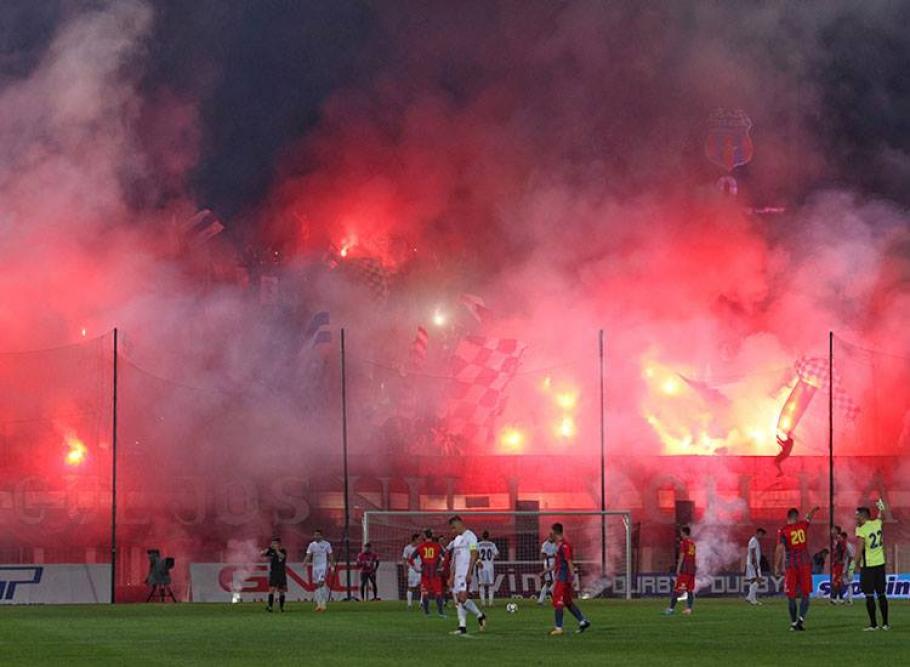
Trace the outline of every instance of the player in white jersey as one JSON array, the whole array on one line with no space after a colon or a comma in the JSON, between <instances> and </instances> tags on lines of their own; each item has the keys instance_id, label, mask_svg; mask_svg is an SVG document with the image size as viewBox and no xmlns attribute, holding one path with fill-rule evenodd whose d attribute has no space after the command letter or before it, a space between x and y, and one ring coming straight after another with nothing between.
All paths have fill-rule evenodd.
<instances>
[{"instance_id":1,"label":"player in white jersey","mask_svg":"<svg viewBox=\"0 0 910 667\"><path fill-rule=\"evenodd\" d=\"M552 573L555 563L555 559L558 547L551 534L546 541L541 544L540 553L543 563L544 569L541 578L541 587L538 598L538 605L542 605L553 584Z\"/></svg>"},{"instance_id":2,"label":"player in white jersey","mask_svg":"<svg viewBox=\"0 0 910 667\"><path fill-rule=\"evenodd\" d=\"M499 550L495 543L489 539L490 536L488 531L482 532L482 540L478 542L477 547L478 552L477 569L477 579L481 604L484 606L493 606L495 578L494 561L499 555Z\"/></svg>"},{"instance_id":3,"label":"player in white jersey","mask_svg":"<svg viewBox=\"0 0 910 667\"><path fill-rule=\"evenodd\" d=\"M453 533L454 538L450 546L452 552L449 585L455 598L459 626L452 634L463 635L467 634L467 612L469 611L477 617L480 632L486 630L487 618L470 598L469 588L476 563L479 555L478 550L478 542L475 534L466 528L460 516L455 515L448 521Z\"/></svg>"},{"instance_id":4,"label":"player in white jersey","mask_svg":"<svg viewBox=\"0 0 910 667\"><path fill-rule=\"evenodd\" d=\"M313 541L308 545L304 562L304 568L312 564L312 581L315 585L314 598L317 612L325 612L330 593L327 583L334 567L334 559L331 544L323 538L322 530L315 530Z\"/></svg>"},{"instance_id":5,"label":"player in white jersey","mask_svg":"<svg viewBox=\"0 0 910 667\"><path fill-rule=\"evenodd\" d=\"M747 548L745 574L744 581L749 585L748 593L746 597L746 601L753 606L757 606L761 605L757 598L758 589L759 585L762 580L761 561L761 547L760 540L765 537L766 531L762 528L758 528L753 536L749 540Z\"/></svg>"},{"instance_id":6,"label":"player in white jersey","mask_svg":"<svg viewBox=\"0 0 910 667\"><path fill-rule=\"evenodd\" d=\"M420 542L420 533L414 533L411 538L411 541L403 548L402 559L407 580L407 590L406 594L407 602L407 608L412 608L416 592L419 600L421 577L421 563L419 557L415 559L412 564L410 559Z\"/></svg>"}]
</instances>

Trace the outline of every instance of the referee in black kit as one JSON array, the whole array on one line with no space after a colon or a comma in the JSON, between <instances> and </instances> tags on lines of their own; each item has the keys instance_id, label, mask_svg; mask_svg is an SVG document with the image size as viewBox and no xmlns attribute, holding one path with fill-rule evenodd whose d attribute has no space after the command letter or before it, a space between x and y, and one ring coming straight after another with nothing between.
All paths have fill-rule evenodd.
<instances>
[{"instance_id":1,"label":"referee in black kit","mask_svg":"<svg viewBox=\"0 0 910 667\"><path fill-rule=\"evenodd\" d=\"M279 595L279 611L284 612L285 596L287 589L287 579L286 566L287 552L281 545L280 537L273 537L269 548L260 553L262 557L269 559L269 590L267 611L272 612L276 590Z\"/></svg>"}]
</instances>

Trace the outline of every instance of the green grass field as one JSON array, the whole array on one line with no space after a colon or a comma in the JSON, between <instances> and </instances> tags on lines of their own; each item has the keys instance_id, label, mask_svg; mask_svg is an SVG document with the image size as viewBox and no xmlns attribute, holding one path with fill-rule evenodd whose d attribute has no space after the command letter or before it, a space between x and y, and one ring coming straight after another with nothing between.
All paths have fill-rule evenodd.
<instances>
[{"instance_id":1,"label":"green grass field","mask_svg":"<svg viewBox=\"0 0 910 667\"><path fill-rule=\"evenodd\" d=\"M595 625L585 635L546 636L552 622L551 608L520 600L518 613L506 614L501 601L490 612L490 628L478 636L473 618L469 622L470 638L449 636L455 624L452 611L446 620L405 611L402 603L332 603L327 614L315 614L309 605L292 604L284 614L265 614L262 604L216 605L206 604L0 607L0 665L300 665L466 665L543 665L559 660L568 665L723 665L838 664L861 659L864 664L910 664L910 603L891 601L892 632L862 633L867 618L862 601L852 607L834 607L814 601L806 633L789 633L785 600L776 598L755 609L738 600L698 600L693 616L662 617L663 600L631 601L585 601L580 604ZM567 630L574 630L575 622L567 613Z\"/></svg>"}]
</instances>

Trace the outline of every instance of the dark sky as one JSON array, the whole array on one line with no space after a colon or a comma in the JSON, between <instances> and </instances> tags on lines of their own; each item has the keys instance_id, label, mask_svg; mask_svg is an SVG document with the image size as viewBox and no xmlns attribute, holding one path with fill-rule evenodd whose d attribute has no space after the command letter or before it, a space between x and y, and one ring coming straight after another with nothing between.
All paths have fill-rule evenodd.
<instances>
[{"instance_id":1,"label":"dark sky","mask_svg":"<svg viewBox=\"0 0 910 667\"><path fill-rule=\"evenodd\" d=\"M165 88L198 102L201 125L201 158L189 185L196 198L228 216L256 207L266 193L284 152L318 124L321 106L333 91L371 87L377 76L408 72L401 63L419 61L432 40L422 39L422 22L433 23L428 32L445 30L447 20L466 48L512 30L523 30L525 10L533 4L540 15L557 14L570 3L463 2L453 16L450 3L405 1L373 3L355 0L157 0L156 23L144 62L143 88L150 93ZM826 168L821 182L844 184L910 204L906 183L910 175L910 42L905 27L910 24L910 2L817 3L825 18L817 22L808 21L805 2L802 16L791 16L786 3L725 3L725 16L743 19L735 30L719 37L755 55L806 87L806 107L793 110L822 146ZM7 0L0 4L0 84L27 75L61 20L97 2L56 0ZM473 77L484 78L484 62L449 46L426 57L438 60L437 85L457 99ZM696 52L705 30L689 24L696 12L717 3L679 3L654 25L676 35L682 49ZM661 4L615 2L631 17L644 12L662 13ZM778 12L771 28L754 20ZM811 29L817 39L800 40L801 33ZM643 33L643 45L658 35ZM693 128L704 119L693 119Z\"/></svg>"},{"instance_id":2,"label":"dark sky","mask_svg":"<svg viewBox=\"0 0 910 667\"><path fill-rule=\"evenodd\" d=\"M311 0L265 0L254 2L214 0L168 0L160 3L146 84L149 89L167 85L179 94L201 99L203 158L190 183L199 198L227 215L257 203L271 182L274 164L282 149L307 132L318 120L320 106L330 91L370 76L360 57L373 25L371 11L361 2L346 0L315 2Z\"/></svg>"}]
</instances>

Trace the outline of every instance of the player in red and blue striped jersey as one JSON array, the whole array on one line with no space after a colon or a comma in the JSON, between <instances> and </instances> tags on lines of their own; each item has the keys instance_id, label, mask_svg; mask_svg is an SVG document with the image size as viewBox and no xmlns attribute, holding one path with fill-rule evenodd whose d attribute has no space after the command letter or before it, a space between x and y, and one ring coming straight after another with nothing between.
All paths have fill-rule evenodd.
<instances>
[{"instance_id":1,"label":"player in red and blue striped jersey","mask_svg":"<svg viewBox=\"0 0 910 667\"><path fill-rule=\"evenodd\" d=\"M819 508L815 507L806 515L804 520L800 520L798 508L789 509L787 515L787 524L778 532L778 543L775 555L776 573L779 577L786 559L785 584L791 622L790 629L794 631L805 631L804 623L809 609L812 586L811 561L808 546L808 531L811 520ZM796 601L797 590L801 598L798 613Z\"/></svg>"},{"instance_id":2,"label":"player in red and blue striped jersey","mask_svg":"<svg viewBox=\"0 0 910 667\"><path fill-rule=\"evenodd\" d=\"M577 633L582 633L590 627L590 622L573 601L573 585L575 570L572 547L565 538L562 523L554 523L551 528L551 536L557 546L555 561L552 571L553 577L552 603L555 611L555 627L549 635L560 635L564 634L563 625L564 612L567 608L579 622Z\"/></svg>"},{"instance_id":3,"label":"player in red and blue striped jersey","mask_svg":"<svg viewBox=\"0 0 910 667\"><path fill-rule=\"evenodd\" d=\"M687 601L687 606L683 613L688 615L692 613L694 601L696 566L696 544L691 538L691 529L687 526L682 526L679 530L680 535L679 552L674 590L671 594L670 603L664 614L673 615L678 599L684 594Z\"/></svg>"}]
</instances>

